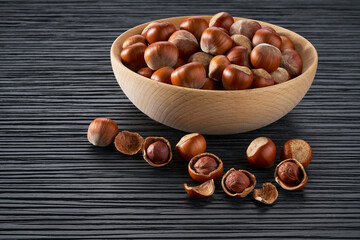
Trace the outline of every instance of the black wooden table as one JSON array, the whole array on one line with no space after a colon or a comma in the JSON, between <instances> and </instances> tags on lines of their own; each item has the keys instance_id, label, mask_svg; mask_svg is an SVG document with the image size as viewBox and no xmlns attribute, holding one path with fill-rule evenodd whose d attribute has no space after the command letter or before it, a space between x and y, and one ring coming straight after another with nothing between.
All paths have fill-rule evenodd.
<instances>
[{"instance_id":1,"label":"black wooden table","mask_svg":"<svg viewBox=\"0 0 360 240\"><path fill-rule=\"evenodd\" d=\"M0 239L185 239L312 238L331 239L360 238L360 128L360 1L206 1L198 2L191 0L174 2L166 1L143 2L137 1L0 1ZM244 199L232 199L226 196L217 181L215 195L203 200L190 198L183 189L183 183L195 184L187 174L187 164L176 157L169 166L159 169L152 168L139 156L123 156L112 147L95 148L87 140L86 133L89 122L96 117L109 117L117 122L121 130L137 131L144 136L165 136L174 146L184 133L155 122L142 113L128 100L119 87L112 72L109 56L110 46L116 37L133 26L156 19L184 15L210 15L219 11L227 11L236 16L256 19L276 24L297 32L312 42L318 51L319 61L318 71L312 87L298 106L282 119L266 127L248 133L224 136L206 136L209 151L222 157L227 171L231 167L251 170L256 176L259 184L266 181L274 182L273 175L274 168L264 170L251 168L246 161L245 150L253 138L260 136L269 136L279 148L290 138L303 138L311 144L314 152L314 159L307 169L310 181L302 191L287 192L279 188L279 198L274 206L265 206L256 202L249 196Z\"/></svg>"}]
</instances>

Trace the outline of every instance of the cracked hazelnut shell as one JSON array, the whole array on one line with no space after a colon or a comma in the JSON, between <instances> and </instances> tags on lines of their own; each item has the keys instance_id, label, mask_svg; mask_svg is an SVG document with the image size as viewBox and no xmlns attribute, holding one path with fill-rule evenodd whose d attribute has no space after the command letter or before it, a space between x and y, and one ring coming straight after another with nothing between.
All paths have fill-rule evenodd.
<instances>
[{"instance_id":1,"label":"cracked hazelnut shell","mask_svg":"<svg viewBox=\"0 0 360 240\"><path fill-rule=\"evenodd\" d=\"M261 189L254 189L253 195L254 199L260 202L267 204L272 204L277 200L278 196L278 192L276 186L269 182L266 182L265 184L264 182Z\"/></svg>"},{"instance_id":2,"label":"cracked hazelnut shell","mask_svg":"<svg viewBox=\"0 0 360 240\"><path fill-rule=\"evenodd\" d=\"M290 158L295 159L301 163L304 167L308 166L312 159L312 155L313 155L311 146L304 140L300 139L289 139L284 145L281 152L281 160L289 159Z\"/></svg>"},{"instance_id":3,"label":"cracked hazelnut shell","mask_svg":"<svg viewBox=\"0 0 360 240\"><path fill-rule=\"evenodd\" d=\"M275 181L284 189L290 191L294 191L302 189L306 184L308 180L308 177L304 168L302 164L298 161L294 159L286 159L278 164L275 170L274 177L275 177ZM300 180L293 183L287 183L282 180L279 175L279 169L282 164L286 163L287 162L295 163L298 167L299 173L298 178Z\"/></svg>"},{"instance_id":4,"label":"cracked hazelnut shell","mask_svg":"<svg viewBox=\"0 0 360 240\"><path fill-rule=\"evenodd\" d=\"M120 132L115 138L114 143L117 150L122 153L128 155L134 155L140 152L143 144L144 140L142 136L135 132L130 132L125 130L125 131Z\"/></svg>"},{"instance_id":5,"label":"cracked hazelnut shell","mask_svg":"<svg viewBox=\"0 0 360 240\"><path fill-rule=\"evenodd\" d=\"M216 179L220 178L223 172L223 164L220 158L215 155L211 153L204 153L197 155L190 160L188 166L188 171L192 179L199 182L204 182L209 180L212 179L216 180ZM218 165L216 169L208 174L200 174L195 171L194 166L199 159L203 157L210 157L214 159L217 163Z\"/></svg>"},{"instance_id":6,"label":"cracked hazelnut shell","mask_svg":"<svg viewBox=\"0 0 360 240\"><path fill-rule=\"evenodd\" d=\"M249 172L245 170L236 170L233 168L232 168L224 174L222 178L221 184L223 189L226 194L232 197L241 198L243 198L247 196L254 188L256 184L256 179L254 175ZM242 192L234 192L229 189L226 184L226 181L227 177L234 171L240 171L246 175L249 179L249 186L245 188Z\"/></svg>"},{"instance_id":7,"label":"cracked hazelnut shell","mask_svg":"<svg viewBox=\"0 0 360 240\"><path fill-rule=\"evenodd\" d=\"M215 189L214 180L212 179L209 180L199 185L191 187L189 186L185 183L184 186L185 189L188 194L193 197L198 198L205 198L210 196L214 193Z\"/></svg>"},{"instance_id":8,"label":"cracked hazelnut shell","mask_svg":"<svg viewBox=\"0 0 360 240\"><path fill-rule=\"evenodd\" d=\"M167 165L172 159L172 154L170 142L165 138L161 137L147 137L144 141L142 145L142 149L143 155L144 160L148 162L151 166L156 167L161 167ZM158 141L159 141L160 141L166 144L167 148L168 146L169 154L167 160L161 163L157 163L152 160L148 155L147 151L150 145Z\"/></svg>"},{"instance_id":9,"label":"cracked hazelnut shell","mask_svg":"<svg viewBox=\"0 0 360 240\"><path fill-rule=\"evenodd\" d=\"M184 160L189 161L195 156L205 152L206 148L206 141L202 134L196 133L192 133L186 135L182 137L176 145L175 149L178 155Z\"/></svg>"}]
</instances>

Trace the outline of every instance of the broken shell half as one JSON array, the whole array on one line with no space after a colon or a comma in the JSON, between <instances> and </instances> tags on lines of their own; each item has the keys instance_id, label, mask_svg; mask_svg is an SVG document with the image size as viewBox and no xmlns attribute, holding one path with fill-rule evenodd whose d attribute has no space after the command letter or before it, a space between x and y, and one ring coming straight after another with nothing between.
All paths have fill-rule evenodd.
<instances>
[{"instance_id":1,"label":"broken shell half","mask_svg":"<svg viewBox=\"0 0 360 240\"><path fill-rule=\"evenodd\" d=\"M134 155L140 152L144 141L143 137L137 133L133 132L126 131L122 131L115 137L114 144L117 150L122 153L128 155Z\"/></svg>"},{"instance_id":2,"label":"broken shell half","mask_svg":"<svg viewBox=\"0 0 360 240\"><path fill-rule=\"evenodd\" d=\"M265 184L264 182L261 189L254 189L253 195L254 199L263 203L267 204L271 204L275 202L278 197L278 192L276 186L269 182L266 182Z\"/></svg>"},{"instance_id":3,"label":"broken shell half","mask_svg":"<svg viewBox=\"0 0 360 240\"><path fill-rule=\"evenodd\" d=\"M188 194L193 197L198 198L205 198L210 196L214 193L215 189L214 180L212 179L209 180L197 186L192 187L188 186L185 182L184 187L185 189Z\"/></svg>"}]
</instances>

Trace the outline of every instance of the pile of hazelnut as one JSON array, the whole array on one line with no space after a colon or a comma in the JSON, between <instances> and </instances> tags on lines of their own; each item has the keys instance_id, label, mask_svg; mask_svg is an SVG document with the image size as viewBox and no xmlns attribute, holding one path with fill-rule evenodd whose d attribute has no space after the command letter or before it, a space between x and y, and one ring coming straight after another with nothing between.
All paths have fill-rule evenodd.
<instances>
[{"instance_id":1,"label":"pile of hazelnut","mask_svg":"<svg viewBox=\"0 0 360 240\"><path fill-rule=\"evenodd\" d=\"M201 16L193 16L182 21L178 29L173 23L167 21L161 22L153 22L147 25L140 34L128 37L123 43L120 56L123 64L132 70L144 76L163 83L190 88L213 90L236 90L265 87L284 82L296 77L301 74L303 64L301 55L295 49L295 45L289 37L279 35L271 26L261 26L258 22L250 20L239 20L235 22L232 16L226 12L220 12L212 17L209 22Z\"/></svg>"},{"instance_id":2,"label":"pile of hazelnut","mask_svg":"<svg viewBox=\"0 0 360 240\"><path fill-rule=\"evenodd\" d=\"M261 189L254 189L256 182L256 177L251 173L245 170L231 168L223 176L224 165L221 159L217 156L211 153L206 153L206 140L200 133L192 133L183 136L176 145L175 149L179 157L188 162L188 170L190 177L196 181L203 183L193 187L184 184L184 188L189 195L198 198L203 198L211 196L215 190L214 180L218 179L222 176L221 184L223 189L226 194L232 197L241 198L245 197L254 190L253 195L254 199L266 204L270 204L274 203L278 196L277 188L270 182L264 183ZM113 120L106 118L97 118L90 123L87 134L89 142L96 146L107 146L113 143L118 151L127 155L134 155L141 152L145 161L155 167L161 167L167 165L172 159L172 150L170 142L166 139L162 137L150 137L144 138L137 133L126 131L119 132L118 126ZM281 153L281 161L277 166L274 174L275 180L283 189L291 191L302 189L306 184L308 179L305 169L312 159L312 150L309 144L305 141L301 139L291 139L284 144ZM251 142L247 149L246 154L248 162L253 166L259 168L269 168L273 166L276 156L276 147L273 141L266 137L258 137Z\"/></svg>"}]
</instances>

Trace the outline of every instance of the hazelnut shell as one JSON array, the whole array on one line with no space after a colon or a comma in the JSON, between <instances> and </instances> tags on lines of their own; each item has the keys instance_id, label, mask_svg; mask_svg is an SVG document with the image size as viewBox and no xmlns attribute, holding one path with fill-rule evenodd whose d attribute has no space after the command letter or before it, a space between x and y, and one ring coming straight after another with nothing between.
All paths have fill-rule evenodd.
<instances>
[{"instance_id":1,"label":"hazelnut shell","mask_svg":"<svg viewBox=\"0 0 360 240\"><path fill-rule=\"evenodd\" d=\"M243 198L247 196L254 188L256 184L256 179L254 175L249 172L248 171L239 169L239 170L248 176L250 180L250 186L245 189L244 190L243 192L239 193L234 193L229 190L226 186L225 182L226 178L232 171L237 171L233 168L232 168L229 170L223 175L221 183L223 189L226 194L232 197L239 198Z\"/></svg>"},{"instance_id":2,"label":"hazelnut shell","mask_svg":"<svg viewBox=\"0 0 360 240\"><path fill-rule=\"evenodd\" d=\"M206 148L206 141L202 134L196 133L192 133L186 135L182 137L176 145L175 149L178 155L183 159L187 161L188 161L192 158L197 155L205 152Z\"/></svg>"},{"instance_id":3,"label":"hazelnut shell","mask_svg":"<svg viewBox=\"0 0 360 240\"><path fill-rule=\"evenodd\" d=\"M142 148L142 145L144 141L143 137L137 133L136 132L122 131L115 138L114 143L117 150L122 153L128 155L134 155L140 152Z\"/></svg>"},{"instance_id":4,"label":"hazelnut shell","mask_svg":"<svg viewBox=\"0 0 360 240\"><path fill-rule=\"evenodd\" d=\"M290 191L294 191L302 189L306 184L308 180L308 177L304 168L302 164L298 161L294 159L286 159L278 164L275 170L274 177L275 177L275 181L284 189ZM285 162L289 162L288 161L296 163L299 168L300 179L301 179L300 183L292 184L284 183L279 177L277 173L278 171L279 166Z\"/></svg>"},{"instance_id":5,"label":"hazelnut shell","mask_svg":"<svg viewBox=\"0 0 360 240\"><path fill-rule=\"evenodd\" d=\"M286 142L283 147L281 152L281 156L280 158L281 160L290 159L290 158L295 159L300 162L303 166L304 168L309 165L312 159L312 149L308 143L304 140L300 139L291 139Z\"/></svg>"},{"instance_id":6,"label":"hazelnut shell","mask_svg":"<svg viewBox=\"0 0 360 240\"><path fill-rule=\"evenodd\" d=\"M165 138L161 137L147 137L144 141L142 145L142 149L143 155L144 160L148 162L151 166L156 167L161 167L167 165L172 159L172 154L170 142ZM151 161L151 160L147 155L146 151L150 144L151 144L157 141L160 141L165 142L169 149L169 156L168 160L163 163L159 164L157 164Z\"/></svg>"},{"instance_id":7,"label":"hazelnut shell","mask_svg":"<svg viewBox=\"0 0 360 240\"><path fill-rule=\"evenodd\" d=\"M261 189L254 189L253 195L254 199L261 202L265 204L273 204L276 200L278 197L278 192L276 186L269 182L266 182L265 184L264 182Z\"/></svg>"},{"instance_id":8,"label":"hazelnut shell","mask_svg":"<svg viewBox=\"0 0 360 240\"><path fill-rule=\"evenodd\" d=\"M204 182L209 180L212 179L216 180L216 179L220 178L223 172L223 163L220 158L215 155L211 153L204 153L197 155L190 160L188 166L188 171L192 179L199 182ZM218 168L208 174L200 174L195 171L194 168L193 168L197 160L205 156L213 157L218 164Z\"/></svg>"},{"instance_id":9,"label":"hazelnut shell","mask_svg":"<svg viewBox=\"0 0 360 240\"><path fill-rule=\"evenodd\" d=\"M192 187L188 186L185 182L184 187L185 189L188 194L193 197L198 198L205 198L210 196L214 193L215 189L214 180L212 179L209 180L197 186Z\"/></svg>"}]
</instances>

